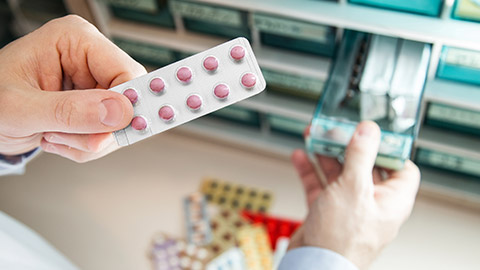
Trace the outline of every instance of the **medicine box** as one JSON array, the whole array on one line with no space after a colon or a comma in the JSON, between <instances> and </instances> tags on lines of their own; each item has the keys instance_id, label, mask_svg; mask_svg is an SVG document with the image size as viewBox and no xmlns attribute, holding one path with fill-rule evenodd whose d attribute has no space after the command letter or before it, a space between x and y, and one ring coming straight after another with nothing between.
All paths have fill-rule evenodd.
<instances>
[{"instance_id":1,"label":"medicine box","mask_svg":"<svg viewBox=\"0 0 480 270\"><path fill-rule=\"evenodd\" d=\"M413 142L418 132L419 125L418 121L420 104L422 99L430 56L430 45L401 39L352 31L346 31L342 41L330 76L321 99L318 104L310 129L310 134L306 139L306 145L308 153L318 153L343 159L345 148L353 134L358 123L364 120L371 120L376 122L382 129L380 149L375 163L379 166L392 169L401 169L410 155Z\"/></svg>"},{"instance_id":2,"label":"medicine box","mask_svg":"<svg viewBox=\"0 0 480 270\"><path fill-rule=\"evenodd\" d=\"M208 117L213 117L222 119L253 126L260 126L259 113L255 111L241 107L236 105L232 105L211 113Z\"/></svg>"},{"instance_id":3,"label":"medicine box","mask_svg":"<svg viewBox=\"0 0 480 270\"><path fill-rule=\"evenodd\" d=\"M122 38L118 38L114 37L113 40L115 44L140 63L158 68L172 63L176 61L177 57L176 53L169 49L159 46L138 41L131 40Z\"/></svg>"},{"instance_id":4,"label":"medicine box","mask_svg":"<svg viewBox=\"0 0 480 270\"><path fill-rule=\"evenodd\" d=\"M442 50L441 56L438 67L437 73L437 77L462 82L480 85L480 51L475 51L445 46Z\"/></svg>"},{"instance_id":5,"label":"medicine box","mask_svg":"<svg viewBox=\"0 0 480 270\"><path fill-rule=\"evenodd\" d=\"M264 67L262 67L262 72L267 83L268 87L268 91L277 92L301 98L316 100L320 97L324 87L325 81L324 79L316 78L304 75L302 75Z\"/></svg>"},{"instance_id":6,"label":"medicine box","mask_svg":"<svg viewBox=\"0 0 480 270\"><path fill-rule=\"evenodd\" d=\"M467 20L475 21L479 21L480 23L480 0L456 0L452 15L453 18Z\"/></svg>"},{"instance_id":7,"label":"medicine box","mask_svg":"<svg viewBox=\"0 0 480 270\"><path fill-rule=\"evenodd\" d=\"M448 105L439 103L429 103L426 113L425 124L438 127L464 132L476 135L480 135L480 111L469 110Z\"/></svg>"},{"instance_id":8,"label":"medicine box","mask_svg":"<svg viewBox=\"0 0 480 270\"><path fill-rule=\"evenodd\" d=\"M181 17L186 30L230 38L243 37L250 39L250 30L248 26L247 12L225 7L195 2L180 0L171 0L169 3L170 9L172 13Z\"/></svg>"},{"instance_id":9,"label":"medicine box","mask_svg":"<svg viewBox=\"0 0 480 270\"><path fill-rule=\"evenodd\" d=\"M459 173L476 177L480 177L480 160L471 158L463 157L456 155L444 152L437 151L429 149L419 148L416 153L416 159L415 159L418 164L427 166L439 169L451 171Z\"/></svg>"},{"instance_id":10,"label":"medicine box","mask_svg":"<svg viewBox=\"0 0 480 270\"><path fill-rule=\"evenodd\" d=\"M309 124L309 122L304 121L296 119L289 118L281 116L271 114L267 116L270 127L273 131L276 131L281 133L295 136L303 139L303 134L305 130Z\"/></svg>"},{"instance_id":11,"label":"medicine box","mask_svg":"<svg viewBox=\"0 0 480 270\"><path fill-rule=\"evenodd\" d=\"M372 6L389 9L421 14L425 15L438 17L442 11L443 0L348 0L352 3Z\"/></svg>"},{"instance_id":12,"label":"medicine box","mask_svg":"<svg viewBox=\"0 0 480 270\"><path fill-rule=\"evenodd\" d=\"M300 52L309 53L317 55L332 56L335 48L335 28L304 21L262 13L253 13L253 28L259 32L262 44Z\"/></svg>"},{"instance_id":13,"label":"medicine box","mask_svg":"<svg viewBox=\"0 0 480 270\"><path fill-rule=\"evenodd\" d=\"M134 1L120 0L102 0L108 2L110 9L115 17L128 20L152 24L168 28L173 28L175 27L173 18L167 5L168 0L138 0Z\"/></svg>"}]
</instances>

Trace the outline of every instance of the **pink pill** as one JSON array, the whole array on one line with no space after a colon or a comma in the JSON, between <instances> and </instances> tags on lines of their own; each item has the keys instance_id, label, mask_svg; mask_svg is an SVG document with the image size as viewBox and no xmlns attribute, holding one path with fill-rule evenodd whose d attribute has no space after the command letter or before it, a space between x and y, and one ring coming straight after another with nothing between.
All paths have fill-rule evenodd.
<instances>
[{"instance_id":1,"label":"pink pill","mask_svg":"<svg viewBox=\"0 0 480 270\"><path fill-rule=\"evenodd\" d=\"M186 102L188 107L193 110L199 110L202 105L202 100L200 96L195 94L193 94L188 97Z\"/></svg>"},{"instance_id":2,"label":"pink pill","mask_svg":"<svg viewBox=\"0 0 480 270\"><path fill-rule=\"evenodd\" d=\"M218 61L216 57L212 56L208 56L204 61L203 64L204 68L208 71L215 71L218 67Z\"/></svg>"},{"instance_id":3,"label":"pink pill","mask_svg":"<svg viewBox=\"0 0 480 270\"><path fill-rule=\"evenodd\" d=\"M150 85L149 85L152 92L156 93L160 93L165 89L165 85L164 81L160 78L154 78L154 79L150 81Z\"/></svg>"},{"instance_id":4,"label":"pink pill","mask_svg":"<svg viewBox=\"0 0 480 270\"><path fill-rule=\"evenodd\" d=\"M182 82L187 83L191 81L192 77L192 72L190 68L186 67L182 67L177 70L177 78Z\"/></svg>"},{"instance_id":5,"label":"pink pill","mask_svg":"<svg viewBox=\"0 0 480 270\"><path fill-rule=\"evenodd\" d=\"M228 97L229 93L229 87L225 84L218 84L214 89L214 94L217 98L222 99L224 99Z\"/></svg>"},{"instance_id":6,"label":"pink pill","mask_svg":"<svg viewBox=\"0 0 480 270\"><path fill-rule=\"evenodd\" d=\"M256 76L254 74L250 73L247 73L242 76L241 81L242 85L246 88L251 88L255 86L256 82Z\"/></svg>"},{"instance_id":7,"label":"pink pill","mask_svg":"<svg viewBox=\"0 0 480 270\"><path fill-rule=\"evenodd\" d=\"M158 113L160 118L165 121L170 121L174 118L175 114L173 109L172 107L168 105L165 105L161 107Z\"/></svg>"},{"instance_id":8,"label":"pink pill","mask_svg":"<svg viewBox=\"0 0 480 270\"><path fill-rule=\"evenodd\" d=\"M238 45L238 46L233 47L230 52L230 55L233 59L238 61L243 59L245 55L245 51L244 47Z\"/></svg>"},{"instance_id":9,"label":"pink pill","mask_svg":"<svg viewBox=\"0 0 480 270\"><path fill-rule=\"evenodd\" d=\"M138 116L134 117L131 123L132 128L136 130L142 130L146 129L147 125L147 124L146 120L142 117L141 116Z\"/></svg>"},{"instance_id":10,"label":"pink pill","mask_svg":"<svg viewBox=\"0 0 480 270\"><path fill-rule=\"evenodd\" d=\"M135 90L130 88L130 89L125 90L123 93L130 101L133 105L134 104L138 101L138 95L136 91Z\"/></svg>"}]
</instances>

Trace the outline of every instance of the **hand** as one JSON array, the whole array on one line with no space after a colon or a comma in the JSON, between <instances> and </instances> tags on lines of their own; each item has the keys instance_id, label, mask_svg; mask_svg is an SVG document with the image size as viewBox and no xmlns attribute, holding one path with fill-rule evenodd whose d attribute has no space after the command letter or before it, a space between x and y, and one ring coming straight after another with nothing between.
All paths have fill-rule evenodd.
<instances>
[{"instance_id":1,"label":"hand","mask_svg":"<svg viewBox=\"0 0 480 270\"><path fill-rule=\"evenodd\" d=\"M292 238L290 248L305 246L315 246L335 251L351 261L361 269L367 268L385 245L395 238L401 226L409 216L413 207L420 180L420 174L418 169L411 161L407 161L403 170L399 171L382 170L374 167L374 163L376 158L380 142L380 130L374 122L362 122L358 126L347 148L345 162L343 166L335 159L317 155L317 161L328 184L325 188L321 186L321 182L307 156L302 150L296 150L292 156L293 163L299 174L305 190L309 207L309 213L303 225Z\"/></svg>"},{"instance_id":2,"label":"hand","mask_svg":"<svg viewBox=\"0 0 480 270\"><path fill-rule=\"evenodd\" d=\"M11 43L0 50L0 153L6 155L14 155L27 152L41 145L46 152L54 153L79 162L84 162L103 156L117 148L111 132L126 127L130 122L134 111L129 100L121 94L104 90L147 73L145 69L117 47L105 37L92 25L78 16L71 15L49 22L37 30ZM64 90L82 90L80 91L62 91Z\"/></svg>"}]
</instances>

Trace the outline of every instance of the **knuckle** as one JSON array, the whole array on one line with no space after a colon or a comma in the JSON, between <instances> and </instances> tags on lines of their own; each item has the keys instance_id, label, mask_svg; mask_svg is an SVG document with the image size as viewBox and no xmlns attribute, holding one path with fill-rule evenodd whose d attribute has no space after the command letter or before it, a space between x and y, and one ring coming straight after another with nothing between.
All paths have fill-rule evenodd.
<instances>
[{"instance_id":1,"label":"knuckle","mask_svg":"<svg viewBox=\"0 0 480 270\"><path fill-rule=\"evenodd\" d=\"M55 107L54 110L55 121L62 126L71 127L73 123L74 116L78 111L75 101L68 97L63 97L57 102Z\"/></svg>"}]
</instances>

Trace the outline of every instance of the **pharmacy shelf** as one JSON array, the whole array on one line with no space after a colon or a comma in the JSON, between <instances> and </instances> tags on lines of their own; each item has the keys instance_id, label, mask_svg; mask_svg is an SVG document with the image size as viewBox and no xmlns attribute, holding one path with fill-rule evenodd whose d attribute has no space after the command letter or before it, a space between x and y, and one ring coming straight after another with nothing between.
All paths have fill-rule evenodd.
<instances>
[{"instance_id":1,"label":"pharmacy shelf","mask_svg":"<svg viewBox=\"0 0 480 270\"><path fill-rule=\"evenodd\" d=\"M450 172L426 167L420 167L422 178L420 189L420 193L423 195L430 195L441 199L463 204L470 207L480 208L480 180L472 177L465 176Z\"/></svg>"},{"instance_id":2,"label":"pharmacy shelf","mask_svg":"<svg viewBox=\"0 0 480 270\"><path fill-rule=\"evenodd\" d=\"M107 32L110 37L116 37L128 39L146 43L180 51L191 53L196 53L221 44L227 41L227 39L192 33L189 32L188 34L180 33L172 29L163 28L150 25L112 18L108 23L108 30Z\"/></svg>"},{"instance_id":3,"label":"pharmacy shelf","mask_svg":"<svg viewBox=\"0 0 480 270\"><path fill-rule=\"evenodd\" d=\"M436 102L454 106L457 107L480 111L480 86L478 86L450 81L446 80L436 79L434 80L429 80L426 85L424 97L424 102ZM480 30L480 24L479 26L479 32Z\"/></svg>"},{"instance_id":4,"label":"pharmacy shelf","mask_svg":"<svg viewBox=\"0 0 480 270\"><path fill-rule=\"evenodd\" d=\"M480 50L480 35L473 33L478 33L480 24L471 22L448 19L443 19L400 12L351 4L339 4L334 2L303 0L259 0L197 0L195 1L246 10L262 12L295 18L300 20L344 28L413 40L428 43L440 43L444 45L471 49Z\"/></svg>"},{"instance_id":5,"label":"pharmacy shelf","mask_svg":"<svg viewBox=\"0 0 480 270\"><path fill-rule=\"evenodd\" d=\"M171 49L191 53L197 53L218 45L227 41L226 39L199 34L188 32L178 32L174 30L157 27L123 20L112 18L108 24L108 34L112 37L116 37L130 39ZM259 64L263 67L298 75L310 77L317 79L326 80L328 76L331 63L330 60L322 57L305 55L300 53L291 52L270 48L264 47L254 50Z\"/></svg>"},{"instance_id":6,"label":"pharmacy shelf","mask_svg":"<svg viewBox=\"0 0 480 270\"><path fill-rule=\"evenodd\" d=\"M312 101L293 98L290 98L280 95L266 91L256 96L243 101L238 103L238 107L239 106L257 111L268 114L273 114L281 116L288 118L295 119L305 122L310 122L316 106L316 102Z\"/></svg>"},{"instance_id":7,"label":"pharmacy shelf","mask_svg":"<svg viewBox=\"0 0 480 270\"><path fill-rule=\"evenodd\" d=\"M416 147L430 149L448 153L464 157L476 159L480 159L480 142L479 138L471 135L461 134L461 133L423 125L416 141Z\"/></svg>"},{"instance_id":8,"label":"pharmacy shelf","mask_svg":"<svg viewBox=\"0 0 480 270\"><path fill-rule=\"evenodd\" d=\"M250 127L232 122L211 118L206 116L178 127L175 130L182 132L191 134L197 137L199 136L217 142L221 142L236 146L242 149L248 149L271 154L283 158L289 158L293 150L299 148L304 148L304 144L302 140L289 136L285 136L274 133L270 133L266 134L261 132L259 128Z\"/></svg>"}]
</instances>

